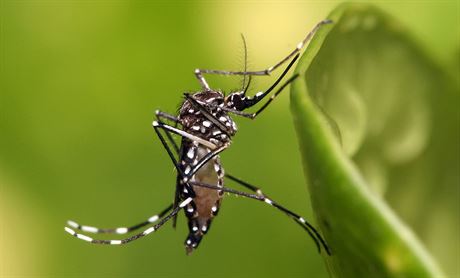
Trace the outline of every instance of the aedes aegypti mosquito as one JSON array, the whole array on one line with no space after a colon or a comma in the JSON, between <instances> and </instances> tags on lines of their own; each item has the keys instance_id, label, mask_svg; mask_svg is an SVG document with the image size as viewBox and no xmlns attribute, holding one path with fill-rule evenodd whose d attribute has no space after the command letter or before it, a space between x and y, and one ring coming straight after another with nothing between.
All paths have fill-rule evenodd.
<instances>
[{"instance_id":1,"label":"aedes aegypti mosquito","mask_svg":"<svg viewBox=\"0 0 460 278\"><path fill-rule=\"evenodd\" d=\"M297 78L296 74L286 80L264 104L255 113L247 113L243 111L257 104L269 94L281 82L300 55L300 51L322 25L332 22L325 19L316 25L289 55L274 65L264 70L258 71L234 71L195 69L195 75L201 85L201 91L185 94L177 117L160 111L156 111L156 120L152 122L154 129L172 161L177 171L176 188L174 202L157 215L152 216L143 222L129 227L124 227L104 229L79 224L73 221L68 221L65 230L70 234L80 239L91 243L117 245L128 243L148 235L157 230L172 218L175 226L176 215L183 209L188 220L189 234L185 241L186 254L189 254L197 248L202 238L209 230L212 220L218 213L225 192L261 201L285 213L305 230L314 241L319 251L323 247L329 256L330 251L326 243L317 230L302 217L282 206L266 195L259 188L229 174L225 174L221 164L219 154L230 146L232 137L237 132L237 126L229 114L255 119L279 94L284 88ZM225 96L223 92L211 89L202 74L233 75L249 76L248 84L243 84L243 88L239 91L233 92ZM289 60L289 64L273 84L265 91L256 93L253 98L246 95L252 76L266 76ZM124 234L152 225L140 233L127 238L119 240L110 240L94 239L83 234L75 233L74 228L85 232L96 233ZM252 191L254 194L239 191L223 186L225 177ZM181 139L180 147L174 140L172 134L179 135ZM172 126L166 123L173 122Z\"/></svg>"}]
</instances>

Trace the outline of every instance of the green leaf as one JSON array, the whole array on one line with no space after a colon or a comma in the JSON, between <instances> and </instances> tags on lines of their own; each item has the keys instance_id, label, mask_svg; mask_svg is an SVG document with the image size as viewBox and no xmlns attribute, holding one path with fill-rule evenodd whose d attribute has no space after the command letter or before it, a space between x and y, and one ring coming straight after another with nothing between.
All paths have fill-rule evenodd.
<instances>
[{"instance_id":1,"label":"green leaf","mask_svg":"<svg viewBox=\"0 0 460 278\"><path fill-rule=\"evenodd\" d=\"M332 256L323 255L331 275L335 277L443 277L442 272L409 228L382 198L395 181L393 174L405 166L420 160L430 145L434 119L431 99L434 94L442 95L441 72L396 21L372 6L361 4L344 4L333 11L329 17L335 23L322 27L314 37L300 61L296 71L301 76L293 84L291 90L291 106L314 210L321 230L332 251Z\"/></svg>"}]
</instances>

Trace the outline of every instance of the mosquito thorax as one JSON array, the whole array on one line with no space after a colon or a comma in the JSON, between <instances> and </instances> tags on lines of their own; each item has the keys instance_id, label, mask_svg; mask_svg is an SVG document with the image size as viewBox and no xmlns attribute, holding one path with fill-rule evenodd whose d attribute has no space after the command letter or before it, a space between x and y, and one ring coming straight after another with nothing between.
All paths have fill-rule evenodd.
<instances>
[{"instance_id":1,"label":"mosquito thorax","mask_svg":"<svg viewBox=\"0 0 460 278\"><path fill-rule=\"evenodd\" d=\"M179 111L179 118L184 130L199 137L208 139L209 141L218 145L230 142L231 136L235 135L237 128L235 123L226 111L222 109L226 105L224 96L222 92L209 90L211 91L196 92L198 93L188 94L203 107L201 109L206 108L206 111L210 113L214 118L214 122L204 115L200 108L199 108L192 104L190 100L186 98L182 104ZM221 126L218 125L220 122Z\"/></svg>"}]
</instances>

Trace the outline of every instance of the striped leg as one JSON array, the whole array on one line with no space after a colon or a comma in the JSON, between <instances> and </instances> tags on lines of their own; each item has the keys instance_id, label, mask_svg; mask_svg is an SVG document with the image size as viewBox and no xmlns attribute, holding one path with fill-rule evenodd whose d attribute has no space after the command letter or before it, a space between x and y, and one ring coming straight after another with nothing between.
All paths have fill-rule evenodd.
<instances>
[{"instance_id":1,"label":"striped leg","mask_svg":"<svg viewBox=\"0 0 460 278\"><path fill-rule=\"evenodd\" d=\"M302 217L273 202L273 205L284 212L301 226L312 236L311 231L315 234L318 239L322 244L328 255L330 255L330 251L323 238L319 234L315 228ZM228 174L225 175L231 180L239 184L265 198L265 202L270 203L266 201L272 199L264 194L261 189L244 181L233 176Z\"/></svg>"},{"instance_id":2,"label":"striped leg","mask_svg":"<svg viewBox=\"0 0 460 278\"><path fill-rule=\"evenodd\" d=\"M193 181L188 182L193 185L222 191L233 194L253 199L264 202L280 210L285 213L303 228L309 235L314 241L318 249L318 252L321 252L321 247L322 245L328 255L331 255L329 248L325 241L316 229L308 222L304 218L282 206L271 199L263 195L256 194L252 194L235 190L230 188L224 187L219 187L214 185ZM255 189L257 187L251 186Z\"/></svg>"},{"instance_id":3,"label":"striped leg","mask_svg":"<svg viewBox=\"0 0 460 278\"><path fill-rule=\"evenodd\" d=\"M85 225L81 225L71 220L67 221L67 225L77 230L80 230L84 232L104 234L104 233L109 234L126 234L146 226L155 222L161 218L169 212L172 208L172 203L160 213L152 216L145 221L129 227L107 228L99 228Z\"/></svg>"},{"instance_id":4,"label":"striped leg","mask_svg":"<svg viewBox=\"0 0 460 278\"><path fill-rule=\"evenodd\" d=\"M321 26L327 24L332 23L332 20L323 20L316 25L307 35L297 46L294 50L290 52L287 56L280 61L274 65L266 69L258 71L233 71L219 70L197 69L195 71L195 76L199 81L204 91L205 90L211 90L203 75L204 74L231 75L243 75L266 76L268 75L280 66L300 52L300 51L307 43Z\"/></svg>"},{"instance_id":5,"label":"striped leg","mask_svg":"<svg viewBox=\"0 0 460 278\"><path fill-rule=\"evenodd\" d=\"M191 196L181 203L166 216L163 218L156 224L140 233L134 235L128 238L123 239L119 240L108 240L94 239L85 235L77 233L71 228L65 227L65 231L71 235L82 240L95 244L101 244L116 245L125 244L131 242L140 238L146 236L151 233L158 230L161 227L170 219L180 211L184 207L189 204L192 200Z\"/></svg>"},{"instance_id":6,"label":"striped leg","mask_svg":"<svg viewBox=\"0 0 460 278\"><path fill-rule=\"evenodd\" d=\"M217 146L213 143L204 139L191 134L186 132L182 130L168 125L161 122L153 121L152 125L156 131L161 128L162 129L176 134L189 139L192 141L195 141L202 145L203 145L211 149L216 149Z\"/></svg>"}]
</instances>

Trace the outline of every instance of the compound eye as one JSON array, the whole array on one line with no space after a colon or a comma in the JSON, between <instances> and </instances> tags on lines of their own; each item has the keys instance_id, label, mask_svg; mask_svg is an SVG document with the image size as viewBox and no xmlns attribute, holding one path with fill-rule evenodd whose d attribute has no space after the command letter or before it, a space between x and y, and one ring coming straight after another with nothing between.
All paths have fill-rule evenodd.
<instances>
[{"instance_id":1,"label":"compound eye","mask_svg":"<svg viewBox=\"0 0 460 278\"><path fill-rule=\"evenodd\" d=\"M242 99L240 94L233 94L230 99L231 99L232 102L235 109L238 110L244 110L244 103Z\"/></svg>"}]
</instances>

